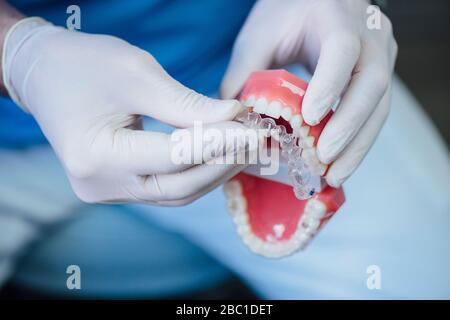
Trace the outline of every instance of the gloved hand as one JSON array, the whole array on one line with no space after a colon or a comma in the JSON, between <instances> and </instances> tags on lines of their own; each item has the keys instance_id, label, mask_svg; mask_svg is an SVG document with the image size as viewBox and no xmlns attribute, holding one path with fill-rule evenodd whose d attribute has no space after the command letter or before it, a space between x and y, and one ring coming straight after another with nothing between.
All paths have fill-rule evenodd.
<instances>
[{"instance_id":1,"label":"gloved hand","mask_svg":"<svg viewBox=\"0 0 450 320\"><path fill-rule=\"evenodd\" d=\"M52 25L39 18L29 18L18 23L10 31L5 42L3 64L5 84L13 99L34 116L63 164L75 193L85 202L140 202L167 205L182 205L191 202L243 169L242 165L229 164L213 165L188 163L178 164L172 159L174 148L180 149L180 143L166 134L142 130L142 115L152 117L177 127L190 127L196 120L211 124L223 133L227 129L244 129L241 124L231 121L242 108L236 100L216 100L205 97L185 87L170 77L150 54L115 37L74 32ZM206 145L203 149L189 146L194 153L191 158L206 162L215 159L223 148L228 153L241 153L248 145L244 142L217 141ZM191 127L188 131L190 138L195 138Z\"/></svg>"},{"instance_id":2,"label":"gloved hand","mask_svg":"<svg viewBox=\"0 0 450 320\"><path fill-rule=\"evenodd\" d=\"M276 0L259 0L252 10L235 43L230 63L221 87L221 93L224 98L234 97L239 91L249 74L254 71L296 63L302 63L314 72L303 102L303 118L309 125L315 125L324 117L336 101L341 97L337 110L324 129L318 142L317 151L320 160L327 164L333 162L326 176L327 183L337 188L350 176L362 160L375 140L388 114L390 106L390 84L397 51L397 45L393 37L391 24L386 16L381 15L381 29L370 30L367 26L369 15L366 11L369 3L363 0L294 0L281 2Z\"/></svg>"}]
</instances>

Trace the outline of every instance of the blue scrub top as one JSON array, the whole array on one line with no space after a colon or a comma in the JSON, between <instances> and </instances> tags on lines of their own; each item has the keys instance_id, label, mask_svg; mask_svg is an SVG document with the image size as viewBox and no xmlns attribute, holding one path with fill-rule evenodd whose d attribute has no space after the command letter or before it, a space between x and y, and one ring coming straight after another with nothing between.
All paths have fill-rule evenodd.
<instances>
[{"instance_id":1,"label":"blue scrub top","mask_svg":"<svg viewBox=\"0 0 450 320\"><path fill-rule=\"evenodd\" d=\"M81 10L81 32L108 34L122 38L139 47L150 52L173 77L190 88L207 95L216 91L225 70L233 42L255 0L230 1L226 0L117 0L81 0L77 2ZM19 110L9 98L0 97L0 147L13 148L21 148L47 142L33 118ZM68 15L65 10L73 2L69 1L35 0L11 0L10 3L28 16L40 16L58 25L65 26Z\"/></svg>"},{"instance_id":2,"label":"blue scrub top","mask_svg":"<svg viewBox=\"0 0 450 320\"><path fill-rule=\"evenodd\" d=\"M197 248L173 235L137 221L130 208L94 206L93 211L64 227L60 227L57 234L44 239L21 264L15 278L20 285L65 293L65 267L74 261L83 266L85 276L91 279L80 294L85 295L99 294L109 296L162 296L193 287L198 288L214 279L223 278L224 270ZM81 32L114 35L150 52L172 76L185 85L203 94L210 95L216 92L226 68L234 41L255 0L166 0L114 0L80 0L76 2L81 7ZM24 113L7 98L0 96L0 148L18 149L47 143L37 124L30 115ZM40 16L58 25L64 26L68 15L65 10L73 3L69 1L35 0L14 0L9 2L28 16ZM161 128L161 124L151 120L149 129ZM112 281L110 274L99 273L106 265L112 272ZM122 214L115 214L110 211L119 210ZM157 247L151 247L151 243L157 243ZM151 248L153 256L147 254Z\"/></svg>"}]
</instances>

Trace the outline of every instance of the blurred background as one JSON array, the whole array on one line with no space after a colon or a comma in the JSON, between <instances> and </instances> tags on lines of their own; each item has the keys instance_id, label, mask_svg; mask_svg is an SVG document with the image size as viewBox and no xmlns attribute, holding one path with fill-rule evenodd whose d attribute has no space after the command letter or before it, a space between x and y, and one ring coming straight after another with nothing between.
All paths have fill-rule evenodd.
<instances>
[{"instance_id":1,"label":"blurred background","mask_svg":"<svg viewBox=\"0 0 450 320\"><path fill-rule=\"evenodd\" d=\"M448 146L450 143L450 109L449 105L450 95L450 0L430 0L426 1L420 0L385 0L377 2L393 23L395 36L399 45L398 57L396 71L422 105L434 122L444 137Z\"/></svg>"}]
</instances>

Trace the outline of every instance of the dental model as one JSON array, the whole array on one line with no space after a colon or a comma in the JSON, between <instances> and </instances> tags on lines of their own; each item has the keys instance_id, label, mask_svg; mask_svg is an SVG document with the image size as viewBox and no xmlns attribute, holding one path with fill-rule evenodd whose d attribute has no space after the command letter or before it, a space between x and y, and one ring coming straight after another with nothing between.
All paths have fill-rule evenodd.
<instances>
[{"instance_id":1,"label":"dental model","mask_svg":"<svg viewBox=\"0 0 450 320\"><path fill-rule=\"evenodd\" d=\"M316 151L317 141L325 125L331 116L331 111L317 126L310 126L303 122L301 114L302 101L307 88L307 83L284 70L266 70L252 73L241 91L240 99L246 109L236 118L250 128L262 130L267 138L271 137L278 142L282 157L279 171L285 171L284 179L258 175L258 171L251 168L239 174L225 184L224 189L227 199L227 204L231 213L239 235L247 246L255 253L272 258L282 257L303 249L344 202L345 198L342 188L335 189L327 185L321 177L327 172L327 166L319 161Z\"/></svg>"}]
</instances>

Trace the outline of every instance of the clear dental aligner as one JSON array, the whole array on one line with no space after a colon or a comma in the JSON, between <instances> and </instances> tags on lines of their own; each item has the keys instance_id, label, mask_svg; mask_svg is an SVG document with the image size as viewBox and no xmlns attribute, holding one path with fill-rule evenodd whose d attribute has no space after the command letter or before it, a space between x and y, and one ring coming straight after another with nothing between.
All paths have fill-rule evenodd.
<instances>
[{"instance_id":1,"label":"clear dental aligner","mask_svg":"<svg viewBox=\"0 0 450 320\"><path fill-rule=\"evenodd\" d=\"M273 176L263 176L258 169L258 165L251 166L234 177L224 185L228 208L232 216L239 235L247 246L254 252L266 257L276 258L286 256L304 248L345 201L345 196L342 188L335 189L323 183L323 177L328 167L319 160L316 151L317 141L331 114L328 114L317 126L310 126L303 122L301 112L303 97L307 88L307 83L284 70L255 71L247 80L239 97L245 108L235 119L256 130L266 138L272 138L277 141L271 140L271 146L278 141L281 157L278 173Z\"/></svg>"},{"instance_id":2,"label":"clear dental aligner","mask_svg":"<svg viewBox=\"0 0 450 320\"><path fill-rule=\"evenodd\" d=\"M271 137L280 142L281 154L287 161L289 170L289 176L292 182L294 193L298 199L303 200L311 198L316 192L314 186L310 183L312 174L308 166L301 157L303 148L298 145L298 139L293 133L287 133L286 127L283 125L277 125L275 121L271 118L262 118L260 114L251 111L243 110L243 112L237 116L236 120L240 121L245 125L250 128L267 132L266 137Z\"/></svg>"}]
</instances>

